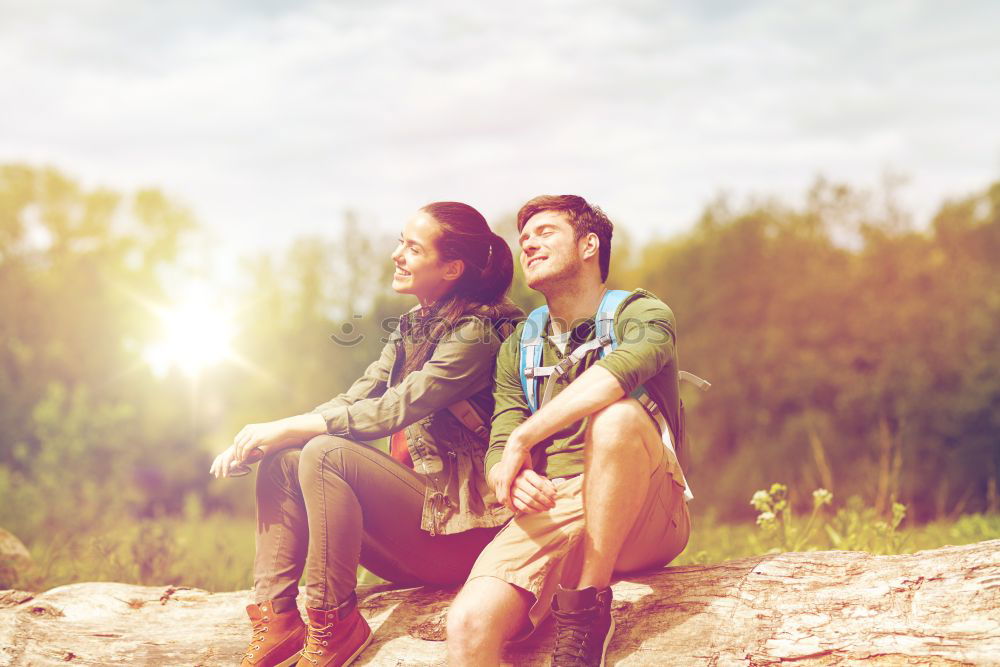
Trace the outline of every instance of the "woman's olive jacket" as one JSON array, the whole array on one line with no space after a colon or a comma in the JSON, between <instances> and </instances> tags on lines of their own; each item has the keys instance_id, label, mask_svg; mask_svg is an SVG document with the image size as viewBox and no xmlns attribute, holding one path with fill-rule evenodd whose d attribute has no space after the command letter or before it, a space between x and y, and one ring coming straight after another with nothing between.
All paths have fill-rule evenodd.
<instances>
[{"instance_id":1,"label":"woman's olive jacket","mask_svg":"<svg viewBox=\"0 0 1000 667\"><path fill-rule=\"evenodd\" d=\"M426 333L430 322L424 311L411 311L403 316L398 327L390 334L380 356L346 392L313 409L326 420L328 434L356 440L375 440L404 429L415 471L425 477L425 492L421 528L432 535L457 533L474 528L500 526L512 516L495 497L483 474L483 462L489 439L471 432L447 408L462 398L470 402L488 427L493 411L492 384L496 356L504 335L513 328L505 323L523 314L509 301L499 306L479 309L462 317L436 345L432 355L421 367L401 377L405 360Z\"/></svg>"}]
</instances>

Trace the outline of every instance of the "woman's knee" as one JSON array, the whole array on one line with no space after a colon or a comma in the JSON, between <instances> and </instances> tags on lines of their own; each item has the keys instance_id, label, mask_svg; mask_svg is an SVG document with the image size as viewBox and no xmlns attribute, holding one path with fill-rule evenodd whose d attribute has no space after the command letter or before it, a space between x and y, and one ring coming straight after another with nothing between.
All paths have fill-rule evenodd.
<instances>
[{"instance_id":1,"label":"woman's knee","mask_svg":"<svg viewBox=\"0 0 1000 667\"><path fill-rule=\"evenodd\" d=\"M299 461L301 450L294 448L280 450L275 454L265 456L259 463L256 479L256 485L258 490L268 487L274 487L289 488L293 486L297 486Z\"/></svg>"},{"instance_id":2,"label":"woman's knee","mask_svg":"<svg viewBox=\"0 0 1000 667\"><path fill-rule=\"evenodd\" d=\"M358 456L363 445L341 437L326 435L321 435L313 438L306 443L301 452L298 468L299 481L303 484L308 484L318 479L322 472L328 471L339 476L343 476L354 459Z\"/></svg>"}]
</instances>

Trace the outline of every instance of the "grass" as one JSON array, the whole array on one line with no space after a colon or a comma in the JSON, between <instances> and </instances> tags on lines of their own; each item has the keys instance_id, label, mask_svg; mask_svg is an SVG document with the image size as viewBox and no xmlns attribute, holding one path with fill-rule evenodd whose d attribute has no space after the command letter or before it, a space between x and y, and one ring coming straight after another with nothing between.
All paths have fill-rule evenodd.
<instances>
[{"instance_id":1,"label":"grass","mask_svg":"<svg viewBox=\"0 0 1000 667\"><path fill-rule=\"evenodd\" d=\"M708 517L694 518L691 537L685 551L672 564L677 565L708 564L782 550L762 544L761 529L752 523L731 524L715 522ZM953 520L940 520L913 527L903 527L896 533L901 545L892 553L908 553L950 545L961 545L1000 538L1000 514L968 514ZM835 548L827 541L813 541L800 550L822 550ZM884 550L858 549L864 551L880 552Z\"/></svg>"},{"instance_id":2,"label":"grass","mask_svg":"<svg viewBox=\"0 0 1000 667\"><path fill-rule=\"evenodd\" d=\"M146 520L122 520L100 527L61 521L31 537L25 534L36 564L32 570L20 573L17 581L5 581L0 559L0 589L12 586L31 591L43 591L63 584L90 581L110 581L161 586L171 585L194 587L215 592L250 589L252 582L255 519L190 511L187 517L168 517ZM904 553L950 545L959 545L1000 538L1000 513L963 515L953 519L911 526L896 508L896 517L880 515L859 501L850 499L835 510L830 502L816 503L809 513L796 518L780 490L772 487L765 498L756 495L763 517L736 523L720 522L708 513L694 516L690 543L673 565L708 564L795 547L801 549L858 548L879 553ZM376 583L374 576L361 571L360 583ZM141 598L129 604L142 605ZM705 511L696 503L692 509Z\"/></svg>"},{"instance_id":3,"label":"grass","mask_svg":"<svg viewBox=\"0 0 1000 667\"><path fill-rule=\"evenodd\" d=\"M759 513L755 523L726 524L714 521L710 515L693 521L692 536L686 549L676 564L704 564L767 553L822 550L853 550L885 555L908 553L950 545L960 545L1000 538L1000 513L963 515L959 517L910 526L905 522L907 509L902 503L893 502L885 515L866 505L860 497L852 496L834 510L833 495L825 489L816 489L812 494L812 507L807 517L796 516L785 485L776 482L768 489L755 491L750 503Z\"/></svg>"},{"instance_id":4,"label":"grass","mask_svg":"<svg viewBox=\"0 0 1000 667\"><path fill-rule=\"evenodd\" d=\"M254 519L216 516L197 520L166 518L116 523L116 525L69 534L62 533L56 539L35 541L30 547L36 567L18 582L19 586L39 590L81 581L107 581L151 585L175 584L217 591L246 589L251 586L254 549Z\"/></svg>"},{"instance_id":5,"label":"grass","mask_svg":"<svg viewBox=\"0 0 1000 667\"><path fill-rule=\"evenodd\" d=\"M254 521L250 518L233 518L217 515L199 519L166 518L143 521L121 522L105 529L39 538L30 544L35 562L33 570L20 573L15 581L0 581L0 588L13 586L38 591L69 583L85 581L108 581L152 585L183 585L215 591L243 590L251 587L254 550ZM817 522L807 540L798 547L803 550L836 548L827 527L841 538L841 548L858 548L877 553L907 553L948 545L966 544L1000 537L1000 514L971 514L912 527L904 522L889 534L879 528L880 520L866 507L851 507L851 503ZM704 564L784 550L775 529L749 523L734 524L717 522L707 515L693 519L693 530L687 549L673 564ZM805 524L790 517L792 532L803 530ZM370 573L362 572L362 584L378 581Z\"/></svg>"},{"instance_id":6,"label":"grass","mask_svg":"<svg viewBox=\"0 0 1000 667\"><path fill-rule=\"evenodd\" d=\"M147 585L182 585L216 592L249 589L253 584L252 572L254 556L254 519L216 515L201 519L166 518L117 523L107 528L68 535L64 533L55 539L35 541L30 550L35 561L34 568L19 575L16 581L0 582L0 588L16 587L39 591L70 583L89 581L108 581ZM361 568L358 583L377 583L381 580Z\"/></svg>"}]
</instances>

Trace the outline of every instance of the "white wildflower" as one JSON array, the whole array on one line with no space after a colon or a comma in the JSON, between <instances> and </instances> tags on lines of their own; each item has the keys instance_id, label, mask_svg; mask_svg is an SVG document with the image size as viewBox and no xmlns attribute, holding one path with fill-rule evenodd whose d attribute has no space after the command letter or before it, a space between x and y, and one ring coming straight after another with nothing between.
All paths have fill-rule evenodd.
<instances>
[{"instance_id":1,"label":"white wildflower","mask_svg":"<svg viewBox=\"0 0 1000 667\"><path fill-rule=\"evenodd\" d=\"M833 496L831 492L823 488L815 489L812 494L814 507L820 507L824 505L828 505L832 503Z\"/></svg>"}]
</instances>

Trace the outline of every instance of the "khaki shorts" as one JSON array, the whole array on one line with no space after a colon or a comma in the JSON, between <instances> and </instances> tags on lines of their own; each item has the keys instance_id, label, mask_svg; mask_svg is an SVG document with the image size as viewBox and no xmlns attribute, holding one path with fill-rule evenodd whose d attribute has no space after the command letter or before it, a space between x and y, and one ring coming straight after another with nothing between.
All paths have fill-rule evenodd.
<instances>
[{"instance_id":1,"label":"khaki shorts","mask_svg":"<svg viewBox=\"0 0 1000 667\"><path fill-rule=\"evenodd\" d=\"M514 640L522 640L531 634L548 613L557 584L575 585L581 569L584 520L582 487L583 475L558 481L555 507L545 512L520 515L507 524L479 556L468 579L485 576L497 577L532 594L536 600L529 611L529 627ZM668 471L668 455L664 449L664 455L652 474L648 491L635 523L627 536L615 565L615 574L621 574L664 566L679 555L686 546L690 532L690 520L687 504L683 499L684 484Z\"/></svg>"}]
</instances>

